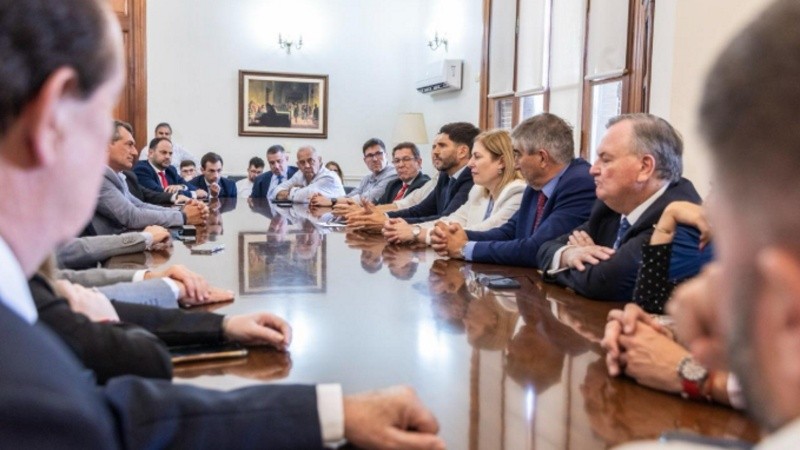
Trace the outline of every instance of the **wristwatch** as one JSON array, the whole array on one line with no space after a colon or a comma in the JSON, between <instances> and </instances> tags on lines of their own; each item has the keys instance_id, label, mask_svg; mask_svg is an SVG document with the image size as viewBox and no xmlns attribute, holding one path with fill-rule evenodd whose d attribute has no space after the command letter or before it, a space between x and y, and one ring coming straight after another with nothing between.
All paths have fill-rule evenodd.
<instances>
[{"instance_id":1,"label":"wristwatch","mask_svg":"<svg viewBox=\"0 0 800 450\"><path fill-rule=\"evenodd\" d=\"M330 199L332 207L333 205L334 207L337 203L337 198L335 197Z\"/></svg>"},{"instance_id":2,"label":"wristwatch","mask_svg":"<svg viewBox=\"0 0 800 450\"><path fill-rule=\"evenodd\" d=\"M705 382L708 378L709 374L708 370L696 362L691 355L687 355L678 363L677 371L682 383L682 390L681 395L685 398L696 400L702 400L700 399L710 400L709 395L703 392L703 387Z\"/></svg>"},{"instance_id":3,"label":"wristwatch","mask_svg":"<svg viewBox=\"0 0 800 450\"><path fill-rule=\"evenodd\" d=\"M412 228L413 241L416 242L418 239L419 234L420 236L421 230L421 226L419 225L414 225Z\"/></svg>"}]
</instances>

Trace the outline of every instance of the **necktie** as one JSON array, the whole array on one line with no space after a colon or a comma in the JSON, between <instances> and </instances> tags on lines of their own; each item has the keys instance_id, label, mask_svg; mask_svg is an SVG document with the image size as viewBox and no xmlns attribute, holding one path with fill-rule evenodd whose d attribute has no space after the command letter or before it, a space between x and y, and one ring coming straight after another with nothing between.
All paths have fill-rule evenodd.
<instances>
[{"instance_id":1,"label":"necktie","mask_svg":"<svg viewBox=\"0 0 800 450\"><path fill-rule=\"evenodd\" d=\"M451 177L450 177L447 184L444 199L444 204L442 208L443 209L446 207L449 202L451 198L451 191L455 183L455 179Z\"/></svg>"},{"instance_id":2,"label":"necktie","mask_svg":"<svg viewBox=\"0 0 800 450\"><path fill-rule=\"evenodd\" d=\"M278 184L281 184L282 183L284 178L283 175L278 175L277 180Z\"/></svg>"},{"instance_id":3,"label":"necktie","mask_svg":"<svg viewBox=\"0 0 800 450\"><path fill-rule=\"evenodd\" d=\"M163 189L166 189L169 185L169 184L165 176L165 175L164 171L159 171L158 174Z\"/></svg>"},{"instance_id":4,"label":"necktie","mask_svg":"<svg viewBox=\"0 0 800 450\"><path fill-rule=\"evenodd\" d=\"M532 228L532 232L536 230L540 224L542 219L543 213L544 208L547 201L547 196L542 192L540 192L537 200L536 213L535 220Z\"/></svg>"},{"instance_id":5,"label":"necktie","mask_svg":"<svg viewBox=\"0 0 800 450\"><path fill-rule=\"evenodd\" d=\"M613 249L618 249L625 234L629 229L631 225L626 218L622 218L617 234L617 237L614 243Z\"/></svg>"},{"instance_id":6,"label":"necktie","mask_svg":"<svg viewBox=\"0 0 800 450\"><path fill-rule=\"evenodd\" d=\"M403 198L408 187L408 184L404 183L403 183L401 188L396 195L393 200L395 201L399 200Z\"/></svg>"}]
</instances>

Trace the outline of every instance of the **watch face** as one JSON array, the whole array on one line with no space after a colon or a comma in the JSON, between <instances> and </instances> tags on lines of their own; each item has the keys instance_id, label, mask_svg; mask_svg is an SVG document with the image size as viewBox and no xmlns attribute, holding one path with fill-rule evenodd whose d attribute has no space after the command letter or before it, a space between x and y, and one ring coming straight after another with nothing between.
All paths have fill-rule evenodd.
<instances>
[{"instance_id":1,"label":"watch face","mask_svg":"<svg viewBox=\"0 0 800 450\"><path fill-rule=\"evenodd\" d=\"M696 382L704 380L708 376L708 371L702 366L698 364L691 358L683 362L680 369L679 374L682 378L687 380Z\"/></svg>"}]
</instances>

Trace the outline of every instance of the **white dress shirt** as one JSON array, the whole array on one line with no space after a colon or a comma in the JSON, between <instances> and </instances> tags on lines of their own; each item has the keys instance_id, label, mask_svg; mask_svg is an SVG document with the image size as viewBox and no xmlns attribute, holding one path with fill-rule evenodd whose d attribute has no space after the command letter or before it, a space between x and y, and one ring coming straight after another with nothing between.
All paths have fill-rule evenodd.
<instances>
[{"instance_id":1,"label":"white dress shirt","mask_svg":"<svg viewBox=\"0 0 800 450\"><path fill-rule=\"evenodd\" d=\"M26 321L32 324L37 320L38 316L37 311L30 292L26 277L16 257L2 237L0 237L0 278L3 280L0 283L0 301Z\"/></svg>"},{"instance_id":2,"label":"white dress shirt","mask_svg":"<svg viewBox=\"0 0 800 450\"><path fill-rule=\"evenodd\" d=\"M274 199L277 194L282 191L289 191L289 200L295 203L308 203L311 197L317 193L329 198L336 198L344 196L345 192L341 181L336 173L322 166L310 182L306 180L302 170L297 170L293 176L279 185L271 194L270 199Z\"/></svg>"}]
</instances>

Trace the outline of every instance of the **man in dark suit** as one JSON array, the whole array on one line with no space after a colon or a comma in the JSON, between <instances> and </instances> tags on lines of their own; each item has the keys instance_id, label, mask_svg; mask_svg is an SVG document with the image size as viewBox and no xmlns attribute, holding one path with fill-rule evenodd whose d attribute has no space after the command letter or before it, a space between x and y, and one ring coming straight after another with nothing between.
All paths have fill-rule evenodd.
<instances>
[{"instance_id":1,"label":"man in dark suit","mask_svg":"<svg viewBox=\"0 0 800 450\"><path fill-rule=\"evenodd\" d=\"M140 185L151 190L158 192L178 193L193 198L205 198L207 191L196 191L196 187L184 182L175 167L171 165L172 157L172 142L166 137L156 137L150 141L148 149L148 156L146 160L136 162L133 170L136 174Z\"/></svg>"},{"instance_id":2,"label":"man in dark suit","mask_svg":"<svg viewBox=\"0 0 800 450\"><path fill-rule=\"evenodd\" d=\"M201 159L201 174L190 181L190 185L200 190L207 192L210 198L237 198L237 189L234 182L221 175L223 168L223 160L219 154L212 152L207 152Z\"/></svg>"},{"instance_id":3,"label":"man in dark suit","mask_svg":"<svg viewBox=\"0 0 800 450\"><path fill-rule=\"evenodd\" d=\"M456 122L443 125L435 139L432 154L434 167L441 172L437 184L428 196L418 204L406 209L391 211L384 213L367 208L359 213L350 213L347 217L347 225L355 229L370 230L380 230L388 218L402 218L411 224L431 221L450 214L466 202L469 192L473 185L472 175L467 165L470 158L474 139L481 131L473 125L465 122Z\"/></svg>"},{"instance_id":4,"label":"man in dark suit","mask_svg":"<svg viewBox=\"0 0 800 450\"><path fill-rule=\"evenodd\" d=\"M589 165L584 159L574 158L574 143L572 127L562 119L552 114L544 113L523 121L512 131L512 136L516 165L528 184L519 209L504 225L487 231L465 231L459 224L452 224L447 227L438 227L431 238L432 247L442 255L472 261L516 266L539 267L536 256L541 244L570 231L588 219L592 206L596 199L594 181L589 173Z\"/></svg>"},{"instance_id":5,"label":"man in dark suit","mask_svg":"<svg viewBox=\"0 0 800 450\"><path fill-rule=\"evenodd\" d=\"M0 77L0 97L11 100L0 103L0 178L12 184L30 186L14 196L0 196L0 209L16 213L0 215L0 375L3 432L0 436L1 448L242 448L265 443L275 449L320 448L324 439L349 438L355 446L382 448L390 446L409 448L444 448L444 443L434 435L438 427L435 420L408 388L341 398L336 386L264 385L227 392L219 392L129 376L115 378L99 389L71 352L43 325L37 323L37 313L26 281L52 252L55 245L75 235L91 214L105 167L107 146L113 131L111 113L124 82L122 39L117 22L107 2L100 0L28 0L0 2L0 41L9 43L0 47L0 60L30 77ZM330 410L317 404L333 397L334 418L331 423Z\"/></svg>"},{"instance_id":6,"label":"man in dark suit","mask_svg":"<svg viewBox=\"0 0 800 450\"><path fill-rule=\"evenodd\" d=\"M409 223L421 223L436 219L450 214L466 202L469 192L473 185L472 174L466 166L471 156L471 150L474 139L481 131L473 125L465 122L457 122L444 125L439 131L432 150L434 167L441 172L437 186L431 194L419 204L405 210L391 211L386 214L390 218L400 217L404 219Z\"/></svg>"},{"instance_id":7,"label":"man in dark suit","mask_svg":"<svg viewBox=\"0 0 800 450\"><path fill-rule=\"evenodd\" d=\"M412 192L424 185L431 178L421 171L422 161L419 150L416 145L410 142L403 142L398 144L393 148L392 155L392 163L394 166L398 177L387 185L383 195L379 199L375 204L387 204L405 197Z\"/></svg>"},{"instance_id":8,"label":"man in dark suit","mask_svg":"<svg viewBox=\"0 0 800 450\"><path fill-rule=\"evenodd\" d=\"M138 176L132 171L121 171L125 176L125 180L129 191L133 196L144 202L159 205L172 205L182 200L187 202L189 198L178 193L172 193L161 191L157 191L146 188L140 185L138 181Z\"/></svg>"},{"instance_id":9,"label":"man in dark suit","mask_svg":"<svg viewBox=\"0 0 800 450\"><path fill-rule=\"evenodd\" d=\"M275 195L270 195L275 188L284 181L292 177L299 168L289 165L287 156L284 147L280 145L272 145L267 151L266 157L269 167L269 171L257 177L254 181L253 189L250 198L273 198Z\"/></svg>"},{"instance_id":10,"label":"man in dark suit","mask_svg":"<svg viewBox=\"0 0 800 450\"><path fill-rule=\"evenodd\" d=\"M608 129L597 150L597 159L589 172L594 176L598 200L592 211L588 221L570 233L545 243L540 248L538 255L540 267L545 270L546 278L573 289L580 294L593 299L616 301L631 301L638 269L641 262L643 244L649 241L653 228L667 205L674 201L681 200L699 204L701 200L691 182L682 177L682 139L668 122L655 116L639 113L618 116L609 121Z\"/></svg>"}]
</instances>

